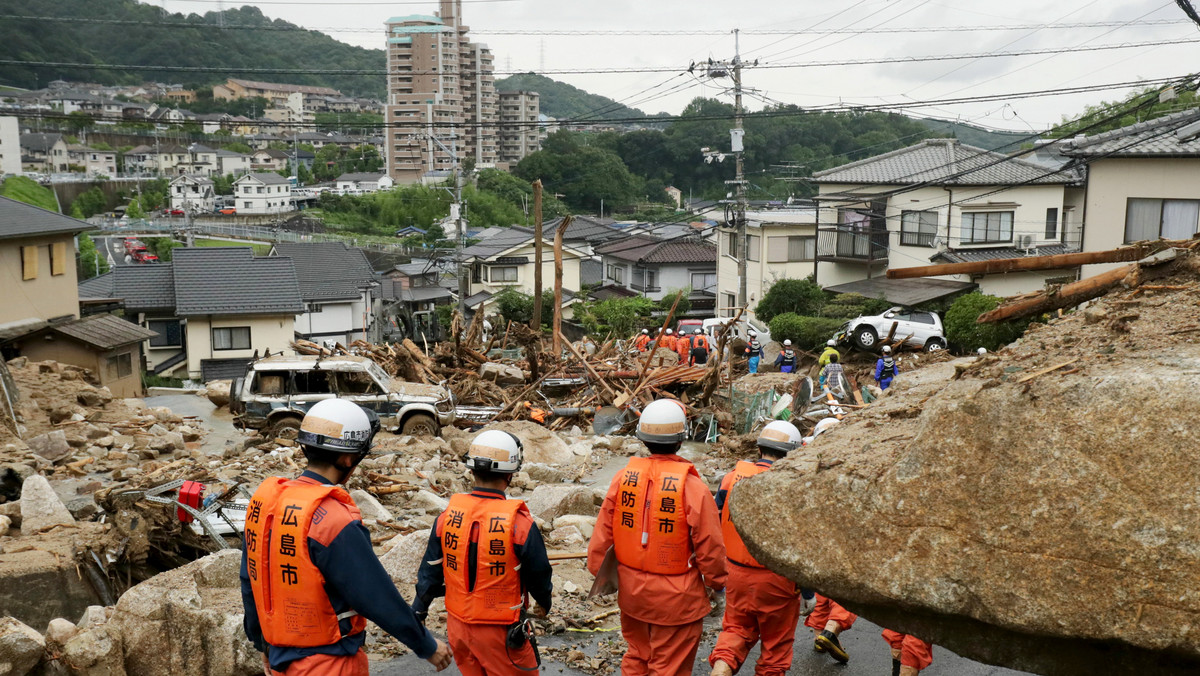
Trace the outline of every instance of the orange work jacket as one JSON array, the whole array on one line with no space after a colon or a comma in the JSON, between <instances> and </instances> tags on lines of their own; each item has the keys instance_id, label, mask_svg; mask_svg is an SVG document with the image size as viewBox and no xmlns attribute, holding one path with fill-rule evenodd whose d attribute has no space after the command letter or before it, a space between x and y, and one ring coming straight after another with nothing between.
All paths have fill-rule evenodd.
<instances>
[{"instance_id":1,"label":"orange work jacket","mask_svg":"<svg viewBox=\"0 0 1200 676\"><path fill-rule=\"evenodd\" d=\"M515 518L520 511L529 514L525 501L509 499L503 500L478 498L465 493L452 496L442 522L442 564L446 589L445 603L447 611L461 621L471 624L491 624L508 625L518 621L524 600L519 571L519 562L514 545ZM469 553L471 543L475 544L476 567L471 571Z\"/></svg>"},{"instance_id":2,"label":"orange work jacket","mask_svg":"<svg viewBox=\"0 0 1200 676\"><path fill-rule=\"evenodd\" d=\"M698 474L691 463L671 462L653 462L646 458L633 457L623 471L613 517L613 540L617 560L625 566L653 574L677 575L689 571L693 548L684 509L683 491L688 473Z\"/></svg>"},{"instance_id":3,"label":"orange work jacket","mask_svg":"<svg viewBox=\"0 0 1200 676\"><path fill-rule=\"evenodd\" d=\"M739 461L732 472L727 474L723 480L720 489L725 491L725 502L720 516L723 540L725 544L727 558L732 562L742 566L764 568L748 551L742 539L736 530L730 516L730 501L734 486L742 479L759 474L770 469L747 461Z\"/></svg>"}]
</instances>

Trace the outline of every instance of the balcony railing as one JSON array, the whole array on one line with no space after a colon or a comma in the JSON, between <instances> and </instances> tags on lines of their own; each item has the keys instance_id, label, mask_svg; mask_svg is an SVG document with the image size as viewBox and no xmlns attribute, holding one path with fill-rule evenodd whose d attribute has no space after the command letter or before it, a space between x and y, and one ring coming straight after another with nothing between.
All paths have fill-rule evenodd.
<instances>
[{"instance_id":1,"label":"balcony railing","mask_svg":"<svg viewBox=\"0 0 1200 676\"><path fill-rule=\"evenodd\" d=\"M882 228L871 228L848 225L818 227L817 254L816 260L830 262L886 263L888 259L889 241L889 232Z\"/></svg>"}]
</instances>

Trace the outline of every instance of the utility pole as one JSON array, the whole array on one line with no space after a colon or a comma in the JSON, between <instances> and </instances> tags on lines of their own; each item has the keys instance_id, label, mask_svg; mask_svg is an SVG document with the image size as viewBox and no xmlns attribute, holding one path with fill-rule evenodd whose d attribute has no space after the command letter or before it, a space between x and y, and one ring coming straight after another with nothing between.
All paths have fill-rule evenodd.
<instances>
[{"instance_id":1,"label":"utility pole","mask_svg":"<svg viewBox=\"0 0 1200 676\"><path fill-rule=\"evenodd\" d=\"M539 178L532 183L534 199L534 237L535 257L534 280L533 314L530 327L535 331L540 332L541 328L542 300L542 184Z\"/></svg>"},{"instance_id":2,"label":"utility pole","mask_svg":"<svg viewBox=\"0 0 1200 676\"><path fill-rule=\"evenodd\" d=\"M740 57L739 29L734 29L735 43L735 54L733 62L733 74L735 105L735 113L734 128L731 132L731 147L736 159L735 177L736 183L736 223L740 253L738 272L739 278L738 307L746 307L748 303L748 283L747 276L748 242L746 218L746 183L744 175L743 142L744 135L743 122L742 80L741 76L742 64Z\"/></svg>"},{"instance_id":3,"label":"utility pole","mask_svg":"<svg viewBox=\"0 0 1200 676\"><path fill-rule=\"evenodd\" d=\"M460 316L465 316L466 304L466 299L469 294L469 268L463 259L463 246L465 238L462 201L463 176L461 166L457 164L457 156L455 156L456 165L455 172L455 183L454 202L451 206L451 216L455 219L456 238L455 255L457 263L456 271L458 284L458 309Z\"/></svg>"}]
</instances>

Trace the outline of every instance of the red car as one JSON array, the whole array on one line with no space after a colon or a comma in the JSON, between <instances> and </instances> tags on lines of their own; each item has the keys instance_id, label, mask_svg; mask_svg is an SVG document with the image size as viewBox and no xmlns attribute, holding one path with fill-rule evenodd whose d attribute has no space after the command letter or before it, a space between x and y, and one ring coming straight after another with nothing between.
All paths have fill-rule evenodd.
<instances>
[{"instance_id":1,"label":"red car","mask_svg":"<svg viewBox=\"0 0 1200 676\"><path fill-rule=\"evenodd\" d=\"M223 208L217 212L224 215L236 215L236 208Z\"/></svg>"},{"instance_id":2,"label":"red car","mask_svg":"<svg viewBox=\"0 0 1200 676\"><path fill-rule=\"evenodd\" d=\"M173 216L182 216L186 214L182 209L164 209L163 212L164 215Z\"/></svg>"},{"instance_id":3,"label":"red car","mask_svg":"<svg viewBox=\"0 0 1200 676\"><path fill-rule=\"evenodd\" d=\"M125 262L142 264L147 263L155 263L159 260L157 256L149 252L145 244L136 238L127 238L122 241L126 250Z\"/></svg>"}]
</instances>

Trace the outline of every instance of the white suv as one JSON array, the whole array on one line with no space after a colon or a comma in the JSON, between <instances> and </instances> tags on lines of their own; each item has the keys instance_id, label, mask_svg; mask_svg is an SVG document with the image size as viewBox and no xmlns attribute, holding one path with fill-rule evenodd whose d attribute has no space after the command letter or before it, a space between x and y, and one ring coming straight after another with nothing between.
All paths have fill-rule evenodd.
<instances>
[{"instance_id":1,"label":"white suv","mask_svg":"<svg viewBox=\"0 0 1200 676\"><path fill-rule=\"evenodd\" d=\"M904 339L906 345L927 351L934 351L945 349L947 344L941 320L937 313L906 310L900 307L894 307L878 316L861 316L849 321L835 334L834 339L841 344L852 344L866 351L876 351L891 332L893 340ZM892 325L896 325L895 332L892 331Z\"/></svg>"}]
</instances>

